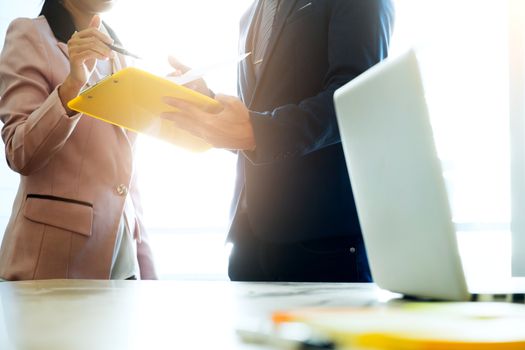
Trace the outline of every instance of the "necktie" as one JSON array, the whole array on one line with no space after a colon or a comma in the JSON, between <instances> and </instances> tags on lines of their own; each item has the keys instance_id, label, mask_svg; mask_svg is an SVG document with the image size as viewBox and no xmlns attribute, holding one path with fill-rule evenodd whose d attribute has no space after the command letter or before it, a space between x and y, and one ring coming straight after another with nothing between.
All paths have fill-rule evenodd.
<instances>
[{"instance_id":1,"label":"necktie","mask_svg":"<svg viewBox=\"0 0 525 350\"><path fill-rule=\"evenodd\" d=\"M258 75L263 58L269 42L272 31L273 24L278 5L278 0L262 0L263 2L261 5L261 11L259 17L258 26L254 43L253 56L253 61L255 65L255 69L256 75Z\"/></svg>"}]
</instances>

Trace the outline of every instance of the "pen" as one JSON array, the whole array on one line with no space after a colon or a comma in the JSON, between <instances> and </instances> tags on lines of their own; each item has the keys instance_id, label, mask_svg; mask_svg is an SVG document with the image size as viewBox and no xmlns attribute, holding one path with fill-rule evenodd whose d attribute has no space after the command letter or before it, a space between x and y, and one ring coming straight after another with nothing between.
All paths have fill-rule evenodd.
<instances>
[{"instance_id":1,"label":"pen","mask_svg":"<svg viewBox=\"0 0 525 350\"><path fill-rule=\"evenodd\" d=\"M141 59L141 57L130 52L123 48L112 44L106 43L105 44L114 51L122 54L128 56L138 59Z\"/></svg>"},{"instance_id":2,"label":"pen","mask_svg":"<svg viewBox=\"0 0 525 350\"><path fill-rule=\"evenodd\" d=\"M334 343L332 341L319 337L312 336L311 334L304 334L304 332L287 331L252 329L242 328L244 329L237 329L236 332L243 342L253 344L263 345L285 350L331 350L336 348Z\"/></svg>"}]
</instances>

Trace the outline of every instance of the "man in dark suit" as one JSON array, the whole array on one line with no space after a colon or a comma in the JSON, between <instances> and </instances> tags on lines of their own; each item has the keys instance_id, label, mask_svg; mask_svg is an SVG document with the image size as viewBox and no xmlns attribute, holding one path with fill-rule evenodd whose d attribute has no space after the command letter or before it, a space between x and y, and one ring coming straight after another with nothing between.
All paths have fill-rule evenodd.
<instances>
[{"instance_id":1,"label":"man in dark suit","mask_svg":"<svg viewBox=\"0 0 525 350\"><path fill-rule=\"evenodd\" d=\"M239 65L238 89L241 100L230 96L215 96L225 107L220 113L208 113L180 100L170 99L165 101L182 110L178 113L168 113L163 116L175 121L179 126L205 139L216 147L238 150L237 180L232 219L228 239L234 244L229 265L229 275L232 280L259 281L372 281L340 140L333 102L334 91L386 57L392 29L394 12L391 0L279 0L260 0L255 2L241 20L240 50L252 54Z\"/></svg>"}]
</instances>

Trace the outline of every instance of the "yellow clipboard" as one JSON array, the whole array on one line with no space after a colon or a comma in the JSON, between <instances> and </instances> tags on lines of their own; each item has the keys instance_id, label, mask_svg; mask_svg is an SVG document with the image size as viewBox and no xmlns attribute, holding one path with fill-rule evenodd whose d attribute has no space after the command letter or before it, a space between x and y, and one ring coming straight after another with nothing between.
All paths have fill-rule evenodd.
<instances>
[{"instance_id":1,"label":"yellow clipboard","mask_svg":"<svg viewBox=\"0 0 525 350\"><path fill-rule=\"evenodd\" d=\"M76 98L68 102L68 107L73 110L121 127L137 132L153 136L190 150L200 152L209 149L211 145L199 138L181 129L177 128L173 122L160 118L162 112L177 110L161 101L163 96L170 96L188 101L208 110L220 109L220 103L209 97L163 78L133 67L127 67L112 75L107 77L79 94Z\"/></svg>"},{"instance_id":2,"label":"yellow clipboard","mask_svg":"<svg viewBox=\"0 0 525 350\"><path fill-rule=\"evenodd\" d=\"M325 307L305 308L287 311L275 311L271 318L276 325L289 322L299 322L310 326L317 331L327 336L342 348L405 350L511 350L525 349L525 305L497 302L472 302L452 303L406 302L383 307Z\"/></svg>"}]
</instances>

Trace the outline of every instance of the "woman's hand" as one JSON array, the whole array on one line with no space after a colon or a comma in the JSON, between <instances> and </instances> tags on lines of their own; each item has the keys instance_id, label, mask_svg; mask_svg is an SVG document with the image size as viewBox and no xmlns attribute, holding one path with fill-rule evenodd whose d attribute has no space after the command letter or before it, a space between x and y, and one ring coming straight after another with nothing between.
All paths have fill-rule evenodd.
<instances>
[{"instance_id":1,"label":"woman's hand","mask_svg":"<svg viewBox=\"0 0 525 350\"><path fill-rule=\"evenodd\" d=\"M96 66L97 59L106 60L111 57L112 51L105 43L113 44L113 40L105 34L99 31L101 20L99 16L94 15L87 29L75 33L67 43L70 63L70 72L60 87L58 92L64 107L69 114L75 113L67 109L67 102L77 96L79 92L87 83Z\"/></svg>"}]
</instances>

